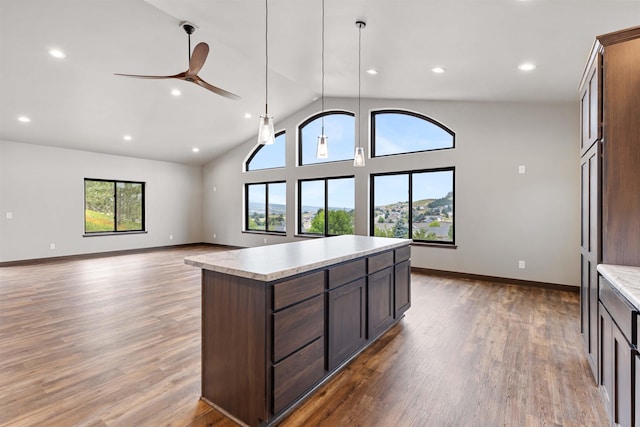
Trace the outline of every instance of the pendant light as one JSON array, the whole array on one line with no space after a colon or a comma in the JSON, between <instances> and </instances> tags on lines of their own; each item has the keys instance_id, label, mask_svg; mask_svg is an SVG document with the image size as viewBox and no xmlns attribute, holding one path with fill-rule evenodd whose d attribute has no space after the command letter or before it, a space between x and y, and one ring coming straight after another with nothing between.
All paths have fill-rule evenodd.
<instances>
[{"instance_id":1,"label":"pendant light","mask_svg":"<svg viewBox=\"0 0 640 427\"><path fill-rule=\"evenodd\" d=\"M273 120L273 116L268 114L268 0L265 0L265 113L260 116L260 122L258 134L258 144L271 145L275 143L275 136Z\"/></svg>"},{"instance_id":2,"label":"pendant light","mask_svg":"<svg viewBox=\"0 0 640 427\"><path fill-rule=\"evenodd\" d=\"M324 84L325 72L324 70L325 66L324 62L325 26L325 13L324 0L322 0L322 33L321 40L322 38L321 59L322 68L321 87L321 133L318 137L317 142L316 159L324 159L328 158L328 138L325 134L324 129Z\"/></svg>"},{"instance_id":3,"label":"pendant light","mask_svg":"<svg viewBox=\"0 0 640 427\"><path fill-rule=\"evenodd\" d=\"M360 127L361 115L361 46L361 30L366 27L366 23L363 21L356 21L356 25L358 28L359 39L358 40L358 145L355 149L353 167L365 167L365 158L364 147L361 146L360 141L361 140L360 135L361 125Z\"/></svg>"}]
</instances>

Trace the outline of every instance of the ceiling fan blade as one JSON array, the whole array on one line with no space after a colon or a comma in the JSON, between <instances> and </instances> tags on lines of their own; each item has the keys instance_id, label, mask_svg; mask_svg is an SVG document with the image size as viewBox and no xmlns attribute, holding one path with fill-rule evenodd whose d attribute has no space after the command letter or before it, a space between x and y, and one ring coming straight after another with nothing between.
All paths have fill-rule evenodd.
<instances>
[{"instance_id":1,"label":"ceiling fan blade","mask_svg":"<svg viewBox=\"0 0 640 427\"><path fill-rule=\"evenodd\" d=\"M147 79L160 79L177 78L177 76L156 76L142 75L122 74L118 73L114 73L114 75L136 78Z\"/></svg>"},{"instance_id":2,"label":"ceiling fan blade","mask_svg":"<svg viewBox=\"0 0 640 427\"><path fill-rule=\"evenodd\" d=\"M206 43L202 42L195 46L189 62L189 67L186 73L186 77L195 77L203 66L209 52L209 47Z\"/></svg>"},{"instance_id":3,"label":"ceiling fan blade","mask_svg":"<svg viewBox=\"0 0 640 427\"><path fill-rule=\"evenodd\" d=\"M202 87L222 96L235 100L240 99L239 96L212 85L206 82L196 75L194 76L192 81Z\"/></svg>"}]
</instances>

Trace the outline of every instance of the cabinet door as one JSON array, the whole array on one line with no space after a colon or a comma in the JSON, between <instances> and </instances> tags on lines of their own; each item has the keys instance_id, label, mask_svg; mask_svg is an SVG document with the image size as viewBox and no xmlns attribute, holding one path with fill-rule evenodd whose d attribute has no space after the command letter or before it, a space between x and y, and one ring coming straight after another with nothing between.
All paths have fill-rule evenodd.
<instances>
[{"instance_id":1,"label":"cabinet door","mask_svg":"<svg viewBox=\"0 0 640 427\"><path fill-rule=\"evenodd\" d=\"M621 426L631 426L632 406L631 408L632 390L631 376L632 352L631 347L618 327L614 323L612 332L613 342L613 375L614 391L612 413L614 423Z\"/></svg>"},{"instance_id":2,"label":"cabinet door","mask_svg":"<svg viewBox=\"0 0 640 427\"><path fill-rule=\"evenodd\" d=\"M367 296L368 316L367 321L368 339L372 339L384 331L393 323L394 317L394 289L393 280L394 270L391 266L373 274L368 277Z\"/></svg>"},{"instance_id":3,"label":"cabinet door","mask_svg":"<svg viewBox=\"0 0 640 427\"><path fill-rule=\"evenodd\" d=\"M613 375L614 358L613 353L613 341L612 320L609 314L601 304L599 306L599 324L600 346L599 359L600 363L599 376L599 384L602 389L608 411L611 417L611 412L613 397L614 382Z\"/></svg>"},{"instance_id":4,"label":"cabinet door","mask_svg":"<svg viewBox=\"0 0 640 427\"><path fill-rule=\"evenodd\" d=\"M635 427L640 427L640 354L636 352L634 357L635 361L634 360L635 366L635 403L633 407L634 412L633 415L635 419Z\"/></svg>"},{"instance_id":5,"label":"cabinet door","mask_svg":"<svg viewBox=\"0 0 640 427\"><path fill-rule=\"evenodd\" d=\"M584 154L594 143L602 137L602 129L601 125L602 119L602 100L601 93L602 71L602 55L598 54L591 65L585 76L585 80L580 95L580 114L581 126L580 155Z\"/></svg>"},{"instance_id":6,"label":"cabinet door","mask_svg":"<svg viewBox=\"0 0 640 427\"><path fill-rule=\"evenodd\" d=\"M589 362L596 379L598 378L598 334L597 330L598 320L598 284L597 265L601 260L600 237L600 217L599 213L600 193L600 160L601 146L598 142L581 158L581 330Z\"/></svg>"},{"instance_id":7,"label":"cabinet door","mask_svg":"<svg viewBox=\"0 0 640 427\"><path fill-rule=\"evenodd\" d=\"M348 284L328 292L328 326L327 330L328 346L327 369L332 371L365 344L366 340L365 332L366 310L366 281L364 277Z\"/></svg>"},{"instance_id":8,"label":"cabinet door","mask_svg":"<svg viewBox=\"0 0 640 427\"><path fill-rule=\"evenodd\" d=\"M394 309L395 307L394 317L398 318L410 307L411 303L410 274L410 261L407 260L395 265L395 290L394 288L395 296Z\"/></svg>"}]
</instances>

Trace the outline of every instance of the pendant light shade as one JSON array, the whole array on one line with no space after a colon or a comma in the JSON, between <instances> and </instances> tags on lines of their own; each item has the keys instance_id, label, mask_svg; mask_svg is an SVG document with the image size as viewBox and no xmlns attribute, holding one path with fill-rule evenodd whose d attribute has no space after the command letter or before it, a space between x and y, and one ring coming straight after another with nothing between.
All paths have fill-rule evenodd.
<instances>
[{"instance_id":1,"label":"pendant light shade","mask_svg":"<svg viewBox=\"0 0 640 427\"><path fill-rule=\"evenodd\" d=\"M260 123L258 133L258 144L271 145L275 143L275 135L273 121L273 116L268 114L268 0L265 0L265 113L260 116Z\"/></svg>"},{"instance_id":2,"label":"pendant light shade","mask_svg":"<svg viewBox=\"0 0 640 427\"><path fill-rule=\"evenodd\" d=\"M358 35L359 33L358 42L358 145L355 149L353 167L365 167L365 158L364 147L362 147L360 143L361 137L360 138L361 125L360 127L361 115L360 107L361 101L361 31L367 24L363 21L356 21L355 25L358 27Z\"/></svg>"},{"instance_id":3,"label":"pendant light shade","mask_svg":"<svg viewBox=\"0 0 640 427\"><path fill-rule=\"evenodd\" d=\"M274 127L273 120L273 116L269 115L265 113L266 114L260 115L260 124L258 134L258 143L265 145L271 145L275 143Z\"/></svg>"},{"instance_id":4,"label":"pendant light shade","mask_svg":"<svg viewBox=\"0 0 640 427\"><path fill-rule=\"evenodd\" d=\"M321 117L321 133L318 137L316 155L316 159L324 159L328 158L328 138L325 134L324 129L324 73L324 44L325 40L324 33L325 23L324 4L324 0L321 1L322 8L322 33L321 38L322 42L321 55L322 72L321 89L321 114L323 114Z\"/></svg>"},{"instance_id":5,"label":"pendant light shade","mask_svg":"<svg viewBox=\"0 0 640 427\"><path fill-rule=\"evenodd\" d=\"M317 149L316 154L316 158L320 159L324 159L328 158L328 138L326 135L322 134L323 135L318 136Z\"/></svg>"}]
</instances>

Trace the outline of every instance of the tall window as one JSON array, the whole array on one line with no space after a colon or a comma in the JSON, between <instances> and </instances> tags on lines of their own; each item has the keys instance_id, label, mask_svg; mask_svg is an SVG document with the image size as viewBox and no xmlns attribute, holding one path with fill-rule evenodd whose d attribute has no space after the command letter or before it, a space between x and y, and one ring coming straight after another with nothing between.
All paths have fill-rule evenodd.
<instances>
[{"instance_id":1,"label":"tall window","mask_svg":"<svg viewBox=\"0 0 640 427\"><path fill-rule=\"evenodd\" d=\"M84 179L85 191L85 233L104 233L121 232L144 231L145 227L144 220L144 182L117 181L93 179Z\"/></svg>"},{"instance_id":2,"label":"tall window","mask_svg":"<svg viewBox=\"0 0 640 427\"><path fill-rule=\"evenodd\" d=\"M383 110L374 112L371 118L372 134L372 156L376 157L389 155L454 148L455 136L454 132L431 118L416 113L399 110Z\"/></svg>"},{"instance_id":3,"label":"tall window","mask_svg":"<svg viewBox=\"0 0 640 427\"><path fill-rule=\"evenodd\" d=\"M308 119L299 126L299 164L304 165L353 159L355 148L355 121L353 113L338 111L320 113ZM324 132L328 137L328 158L320 159L316 158L317 139L322 131L322 118L324 117Z\"/></svg>"},{"instance_id":4,"label":"tall window","mask_svg":"<svg viewBox=\"0 0 640 427\"><path fill-rule=\"evenodd\" d=\"M246 162L245 169L247 171L251 171L265 169L285 167L285 131L281 131L275 135L275 143L271 145L260 145L255 149Z\"/></svg>"},{"instance_id":5,"label":"tall window","mask_svg":"<svg viewBox=\"0 0 640 427\"><path fill-rule=\"evenodd\" d=\"M415 241L445 244L454 244L454 179L455 167L447 168L371 175L371 235L386 237L411 238Z\"/></svg>"},{"instance_id":6,"label":"tall window","mask_svg":"<svg viewBox=\"0 0 640 427\"><path fill-rule=\"evenodd\" d=\"M286 233L286 184L283 180L282 182L271 182L250 184L246 184L245 191L246 200L245 205L245 229L248 231L257 231L279 233Z\"/></svg>"},{"instance_id":7,"label":"tall window","mask_svg":"<svg viewBox=\"0 0 640 427\"><path fill-rule=\"evenodd\" d=\"M349 177L325 178L299 181L299 202L298 213L300 234L311 234L329 236L333 235L354 234L355 230L355 185L354 176Z\"/></svg>"}]
</instances>

